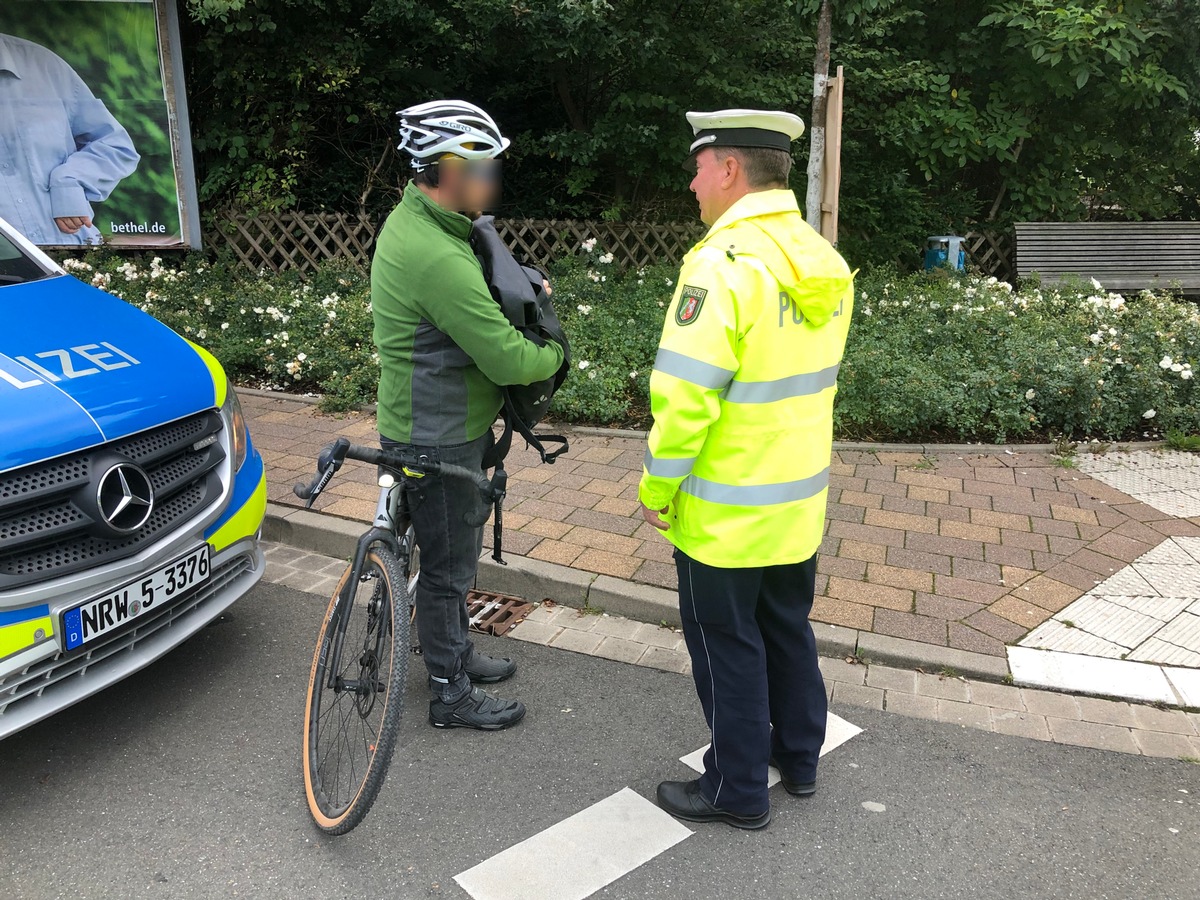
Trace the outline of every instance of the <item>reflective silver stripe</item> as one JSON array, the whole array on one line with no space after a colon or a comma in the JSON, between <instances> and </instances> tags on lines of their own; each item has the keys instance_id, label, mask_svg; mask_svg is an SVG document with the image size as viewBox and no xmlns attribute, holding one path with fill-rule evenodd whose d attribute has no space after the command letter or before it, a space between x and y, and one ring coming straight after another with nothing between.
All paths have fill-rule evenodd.
<instances>
[{"instance_id":1,"label":"reflective silver stripe","mask_svg":"<svg viewBox=\"0 0 1200 900\"><path fill-rule=\"evenodd\" d=\"M723 389L729 384L735 372L718 366L703 362L665 348L659 348L654 365L655 370L706 388Z\"/></svg>"},{"instance_id":2,"label":"reflective silver stripe","mask_svg":"<svg viewBox=\"0 0 1200 900\"><path fill-rule=\"evenodd\" d=\"M835 385L840 365L835 365L816 372L799 374L776 380L756 382L731 381L724 395L724 399L729 402L751 404L766 403L803 396L815 395Z\"/></svg>"},{"instance_id":3,"label":"reflective silver stripe","mask_svg":"<svg viewBox=\"0 0 1200 900\"><path fill-rule=\"evenodd\" d=\"M645 453L644 464L646 470L650 476L668 478L684 477L690 474L697 458L662 459L654 457L648 448Z\"/></svg>"},{"instance_id":4,"label":"reflective silver stripe","mask_svg":"<svg viewBox=\"0 0 1200 900\"><path fill-rule=\"evenodd\" d=\"M765 506L793 502L815 497L827 488L829 480L829 467L816 475L796 481L762 485L729 485L711 481L691 475L682 482L680 490L692 496L713 503L736 506Z\"/></svg>"}]
</instances>

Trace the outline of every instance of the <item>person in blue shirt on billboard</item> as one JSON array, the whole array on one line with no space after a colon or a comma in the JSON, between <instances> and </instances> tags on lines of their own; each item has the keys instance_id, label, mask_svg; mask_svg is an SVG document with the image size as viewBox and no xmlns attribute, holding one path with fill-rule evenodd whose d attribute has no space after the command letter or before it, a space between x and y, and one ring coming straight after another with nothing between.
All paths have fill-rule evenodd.
<instances>
[{"instance_id":1,"label":"person in blue shirt on billboard","mask_svg":"<svg viewBox=\"0 0 1200 900\"><path fill-rule=\"evenodd\" d=\"M127 132L64 59L39 44L0 33L0 215L35 243L45 245L79 245L99 242L100 232L94 225L92 204L106 200L121 180L134 172L140 159Z\"/></svg>"}]
</instances>

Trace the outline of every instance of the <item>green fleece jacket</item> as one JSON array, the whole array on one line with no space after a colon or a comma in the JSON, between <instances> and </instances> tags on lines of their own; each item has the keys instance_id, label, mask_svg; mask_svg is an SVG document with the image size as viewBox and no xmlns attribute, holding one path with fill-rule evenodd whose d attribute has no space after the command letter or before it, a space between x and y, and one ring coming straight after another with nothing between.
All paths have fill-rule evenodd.
<instances>
[{"instance_id":1,"label":"green fleece jacket","mask_svg":"<svg viewBox=\"0 0 1200 900\"><path fill-rule=\"evenodd\" d=\"M563 362L563 352L557 345L536 346L511 325L492 296L468 241L472 221L460 214L444 209L411 183L378 237L371 273L374 337L381 368L378 396L378 426L381 434L393 440L425 446L453 446L478 439L492 426L502 406L501 385L529 384L552 376Z\"/></svg>"}]
</instances>

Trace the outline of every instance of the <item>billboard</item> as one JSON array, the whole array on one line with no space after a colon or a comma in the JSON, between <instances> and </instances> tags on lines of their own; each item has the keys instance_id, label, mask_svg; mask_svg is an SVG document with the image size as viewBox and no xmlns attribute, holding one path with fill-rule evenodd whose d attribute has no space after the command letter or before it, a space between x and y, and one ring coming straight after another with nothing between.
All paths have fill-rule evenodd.
<instances>
[{"instance_id":1,"label":"billboard","mask_svg":"<svg viewBox=\"0 0 1200 900\"><path fill-rule=\"evenodd\" d=\"M179 43L179 28L174 0L4 0L0 5L0 215L37 245L69 247L104 242L113 246L149 249L199 247L199 221Z\"/></svg>"}]
</instances>

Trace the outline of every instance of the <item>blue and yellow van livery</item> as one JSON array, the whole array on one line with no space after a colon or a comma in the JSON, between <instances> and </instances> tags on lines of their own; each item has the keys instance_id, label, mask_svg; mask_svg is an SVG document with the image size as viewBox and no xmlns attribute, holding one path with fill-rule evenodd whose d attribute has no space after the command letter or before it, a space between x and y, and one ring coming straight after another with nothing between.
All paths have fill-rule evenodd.
<instances>
[{"instance_id":1,"label":"blue and yellow van livery","mask_svg":"<svg viewBox=\"0 0 1200 900\"><path fill-rule=\"evenodd\" d=\"M198 631L257 583L265 570L259 537L266 506L265 470L251 439L235 392L216 359L138 309L105 292L74 279L0 220L0 312L8 326L0 333L0 738L10 735L144 667Z\"/></svg>"}]
</instances>

